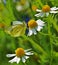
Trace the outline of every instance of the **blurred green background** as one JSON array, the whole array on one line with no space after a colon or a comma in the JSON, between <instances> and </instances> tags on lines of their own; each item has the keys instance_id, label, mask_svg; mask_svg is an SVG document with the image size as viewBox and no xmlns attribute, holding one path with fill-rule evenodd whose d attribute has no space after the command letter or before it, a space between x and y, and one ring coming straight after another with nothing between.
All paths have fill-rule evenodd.
<instances>
[{"instance_id":1,"label":"blurred green background","mask_svg":"<svg viewBox=\"0 0 58 65\"><path fill-rule=\"evenodd\" d=\"M43 18L39 18L42 19L44 22L45 20L45 25L43 29L39 32L38 31L37 35L33 35L29 37L25 34L25 35L18 37L14 38L16 37L13 37L5 32L4 29L4 27L0 25L0 65L33 65L31 64L36 65L58 65L58 12L57 14L53 15L55 14L48 15L50 16L46 18L45 17ZM33 11L32 8L33 5L38 6L36 7L41 9L43 5L44 5L48 4L50 7L54 7L54 6L58 7L58 1L56 0L27 0L29 4L29 7L27 7L25 6L24 10L19 12L16 10L16 6L19 1L20 4L20 0L16 1L12 0L6 0L6 2L3 0L1 0L0 5L0 23L2 23L6 26L11 26L11 22L17 20L24 21L26 20L26 16L30 18L31 19L35 19L35 20L39 19L37 18L34 16L36 12L37 11ZM25 49L33 48L32 49L33 52L34 50L34 54L35 55L31 56L30 57L26 62L25 64L21 62L19 64L13 63L12 64L8 62L10 59L12 59L12 58L8 58L7 59L6 54L9 54L14 53L17 48L18 48L21 47Z\"/></svg>"}]
</instances>

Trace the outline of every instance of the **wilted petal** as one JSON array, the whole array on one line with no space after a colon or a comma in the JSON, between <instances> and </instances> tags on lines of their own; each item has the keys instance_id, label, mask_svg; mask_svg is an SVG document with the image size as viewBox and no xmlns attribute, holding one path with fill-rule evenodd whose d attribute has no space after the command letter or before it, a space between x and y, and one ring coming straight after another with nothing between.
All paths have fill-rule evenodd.
<instances>
[{"instance_id":1,"label":"wilted petal","mask_svg":"<svg viewBox=\"0 0 58 65\"><path fill-rule=\"evenodd\" d=\"M12 57L16 55L17 54L7 54L6 57Z\"/></svg>"}]
</instances>

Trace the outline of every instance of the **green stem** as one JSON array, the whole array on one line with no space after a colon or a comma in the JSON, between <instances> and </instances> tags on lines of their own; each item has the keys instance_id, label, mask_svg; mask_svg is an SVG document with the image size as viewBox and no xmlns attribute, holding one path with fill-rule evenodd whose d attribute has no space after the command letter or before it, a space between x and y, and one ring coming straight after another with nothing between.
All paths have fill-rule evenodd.
<instances>
[{"instance_id":1,"label":"green stem","mask_svg":"<svg viewBox=\"0 0 58 65\"><path fill-rule=\"evenodd\" d=\"M42 8L43 5L42 3L41 0L36 0L36 3L37 1Z\"/></svg>"},{"instance_id":2,"label":"green stem","mask_svg":"<svg viewBox=\"0 0 58 65\"><path fill-rule=\"evenodd\" d=\"M52 41L50 29L50 21L48 23L48 32L50 40L51 52L51 56L50 65L52 65L53 55L53 48ZM48 20L50 20L50 19L49 17Z\"/></svg>"},{"instance_id":3,"label":"green stem","mask_svg":"<svg viewBox=\"0 0 58 65\"><path fill-rule=\"evenodd\" d=\"M23 38L27 39L35 50L37 50L37 52L41 51L39 52L46 54L46 52L42 49L43 48L31 39L32 38L28 39L30 38L24 35Z\"/></svg>"}]
</instances>

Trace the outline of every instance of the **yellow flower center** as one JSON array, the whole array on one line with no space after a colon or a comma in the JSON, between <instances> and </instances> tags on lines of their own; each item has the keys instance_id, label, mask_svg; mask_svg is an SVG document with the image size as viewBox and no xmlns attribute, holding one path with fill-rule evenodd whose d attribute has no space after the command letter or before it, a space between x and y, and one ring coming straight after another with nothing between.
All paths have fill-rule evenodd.
<instances>
[{"instance_id":1,"label":"yellow flower center","mask_svg":"<svg viewBox=\"0 0 58 65\"><path fill-rule=\"evenodd\" d=\"M32 10L35 11L36 11L37 7L36 5L32 5Z\"/></svg>"},{"instance_id":2,"label":"yellow flower center","mask_svg":"<svg viewBox=\"0 0 58 65\"><path fill-rule=\"evenodd\" d=\"M22 57L25 53L23 48L17 48L15 51L17 57Z\"/></svg>"},{"instance_id":3,"label":"yellow flower center","mask_svg":"<svg viewBox=\"0 0 58 65\"><path fill-rule=\"evenodd\" d=\"M32 20L28 21L28 27L30 28L34 28L38 25L37 24L35 20Z\"/></svg>"},{"instance_id":4,"label":"yellow flower center","mask_svg":"<svg viewBox=\"0 0 58 65\"><path fill-rule=\"evenodd\" d=\"M49 5L45 5L42 7L42 11L45 12L49 12L50 10L50 6Z\"/></svg>"},{"instance_id":5,"label":"yellow flower center","mask_svg":"<svg viewBox=\"0 0 58 65\"><path fill-rule=\"evenodd\" d=\"M26 0L20 0L20 4L23 5L26 3Z\"/></svg>"},{"instance_id":6,"label":"yellow flower center","mask_svg":"<svg viewBox=\"0 0 58 65\"><path fill-rule=\"evenodd\" d=\"M6 26L2 23L0 23L0 28L4 28Z\"/></svg>"}]
</instances>

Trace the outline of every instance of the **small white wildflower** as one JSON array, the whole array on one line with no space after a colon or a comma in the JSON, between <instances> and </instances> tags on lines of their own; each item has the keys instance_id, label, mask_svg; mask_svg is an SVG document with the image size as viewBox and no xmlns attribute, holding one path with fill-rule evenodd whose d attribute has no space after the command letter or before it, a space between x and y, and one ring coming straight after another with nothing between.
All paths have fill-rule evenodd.
<instances>
[{"instance_id":1,"label":"small white wildflower","mask_svg":"<svg viewBox=\"0 0 58 65\"><path fill-rule=\"evenodd\" d=\"M18 64L22 58L22 61L24 64L29 57L29 55L33 55L33 53L29 51L32 49L23 50L25 49L21 48L18 48L15 50L15 54L8 54L5 56L10 57L15 57L13 59L9 61L11 63L16 62Z\"/></svg>"},{"instance_id":2,"label":"small white wildflower","mask_svg":"<svg viewBox=\"0 0 58 65\"><path fill-rule=\"evenodd\" d=\"M56 7L52 7L51 9L49 5L44 5L42 8L42 10L37 9L36 11L40 13L34 15L37 17L42 17L46 15L47 17L49 14L50 13L58 13L57 9L58 11L58 8Z\"/></svg>"},{"instance_id":3,"label":"small white wildflower","mask_svg":"<svg viewBox=\"0 0 58 65\"><path fill-rule=\"evenodd\" d=\"M43 21L39 19L40 20L34 21L36 20L32 20L28 21L28 25L29 29L28 36L31 36L32 34L36 35L38 33L35 31L40 31L43 27L44 26L44 22Z\"/></svg>"}]
</instances>

